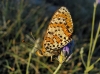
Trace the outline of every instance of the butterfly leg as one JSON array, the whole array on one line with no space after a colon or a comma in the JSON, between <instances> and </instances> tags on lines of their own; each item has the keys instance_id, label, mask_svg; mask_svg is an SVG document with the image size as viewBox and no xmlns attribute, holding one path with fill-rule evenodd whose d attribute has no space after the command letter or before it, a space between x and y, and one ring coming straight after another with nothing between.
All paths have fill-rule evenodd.
<instances>
[{"instance_id":1,"label":"butterfly leg","mask_svg":"<svg viewBox=\"0 0 100 74\"><path fill-rule=\"evenodd\" d=\"M52 61L52 56L50 56L51 58L51 63Z\"/></svg>"}]
</instances>

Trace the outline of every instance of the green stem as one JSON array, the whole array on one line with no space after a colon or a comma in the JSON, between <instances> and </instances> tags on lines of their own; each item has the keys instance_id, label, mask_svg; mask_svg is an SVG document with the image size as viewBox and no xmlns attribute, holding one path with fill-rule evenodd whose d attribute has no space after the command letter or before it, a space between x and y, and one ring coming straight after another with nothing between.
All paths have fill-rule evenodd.
<instances>
[{"instance_id":1,"label":"green stem","mask_svg":"<svg viewBox=\"0 0 100 74\"><path fill-rule=\"evenodd\" d=\"M94 65L100 61L100 58L96 60L93 64Z\"/></svg>"},{"instance_id":2,"label":"green stem","mask_svg":"<svg viewBox=\"0 0 100 74\"><path fill-rule=\"evenodd\" d=\"M90 63L90 62L91 56L90 58L91 54L91 49L92 51L91 47L92 49L93 39L93 35L94 27L95 17L97 4L95 2L94 4L94 9L93 13L92 26L91 37L90 41L90 45L89 50L87 63L87 67L89 67Z\"/></svg>"},{"instance_id":3,"label":"green stem","mask_svg":"<svg viewBox=\"0 0 100 74\"><path fill-rule=\"evenodd\" d=\"M100 22L99 24L96 35L93 45L91 53L91 57L92 57L96 44L99 34L100 28ZM90 59L91 61L91 58Z\"/></svg>"},{"instance_id":4,"label":"green stem","mask_svg":"<svg viewBox=\"0 0 100 74\"><path fill-rule=\"evenodd\" d=\"M26 74L29 74L29 69L28 71L30 63L32 55L32 54L36 52L38 50L34 50L38 47L39 39L37 39L33 48L29 54L29 57L26 70Z\"/></svg>"},{"instance_id":5,"label":"green stem","mask_svg":"<svg viewBox=\"0 0 100 74\"><path fill-rule=\"evenodd\" d=\"M29 53L29 57L26 70L26 74L29 74L29 69L28 71L29 67L29 66L31 58L32 53Z\"/></svg>"},{"instance_id":6,"label":"green stem","mask_svg":"<svg viewBox=\"0 0 100 74\"><path fill-rule=\"evenodd\" d=\"M86 66L85 62L83 58L83 48L81 48L80 55L82 62L85 68L86 68Z\"/></svg>"},{"instance_id":7,"label":"green stem","mask_svg":"<svg viewBox=\"0 0 100 74\"><path fill-rule=\"evenodd\" d=\"M58 70L59 70L62 64L63 63L59 64L57 68L53 74L57 74Z\"/></svg>"}]
</instances>

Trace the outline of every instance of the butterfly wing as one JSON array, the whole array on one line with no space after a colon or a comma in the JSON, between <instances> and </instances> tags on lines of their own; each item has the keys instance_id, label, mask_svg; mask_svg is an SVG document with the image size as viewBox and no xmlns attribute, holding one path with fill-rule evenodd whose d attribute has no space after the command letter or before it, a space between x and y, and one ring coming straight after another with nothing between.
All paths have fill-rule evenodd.
<instances>
[{"instance_id":1,"label":"butterfly wing","mask_svg":"<svg viewBox=\"0 0 100 74\"><path fill-rule=\"evenodd\" d=\"M73 32L73 26L72 19L70 14L66 8L67 7L61 7L61 8L57 10L51 20L48 28L44 38L43 45L44 49L46 49L46 51L51 53L55 51L57 51L69 43L72 39L71 37Z\"/></svg>"}]
</instances>

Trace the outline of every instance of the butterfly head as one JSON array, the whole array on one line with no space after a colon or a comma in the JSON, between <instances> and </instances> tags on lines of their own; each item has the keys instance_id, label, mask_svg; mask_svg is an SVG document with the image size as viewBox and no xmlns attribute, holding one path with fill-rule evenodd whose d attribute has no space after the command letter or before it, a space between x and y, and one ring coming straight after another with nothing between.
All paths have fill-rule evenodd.
<instances>
[{"instance_id":1,"label":"butterfly head","mask_svg":"<svg viewBox=\"0 0 100 74\"><path fill-rule=\"evenodd\" d=\"M43 49L37 51L36 54L41 57L46 56L52 56L54 55L49 52L47 52L45 48L41 48Z\"/></svg>"}]
</instances>

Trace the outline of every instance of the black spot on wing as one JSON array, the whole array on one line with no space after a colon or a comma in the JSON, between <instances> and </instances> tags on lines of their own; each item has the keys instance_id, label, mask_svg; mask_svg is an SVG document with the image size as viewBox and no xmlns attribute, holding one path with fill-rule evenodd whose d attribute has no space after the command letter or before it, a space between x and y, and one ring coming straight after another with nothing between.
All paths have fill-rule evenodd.
<instances>
[{"instance_id":1,"label":"black spot on wing","mask_svg":"<svg viewBox=\"0 0 100 74\"><path fill-rule=\"evenodd\" d=\"M49 34L53 34L53 32L48 32Z\"/></svg>"}]
</instances>

